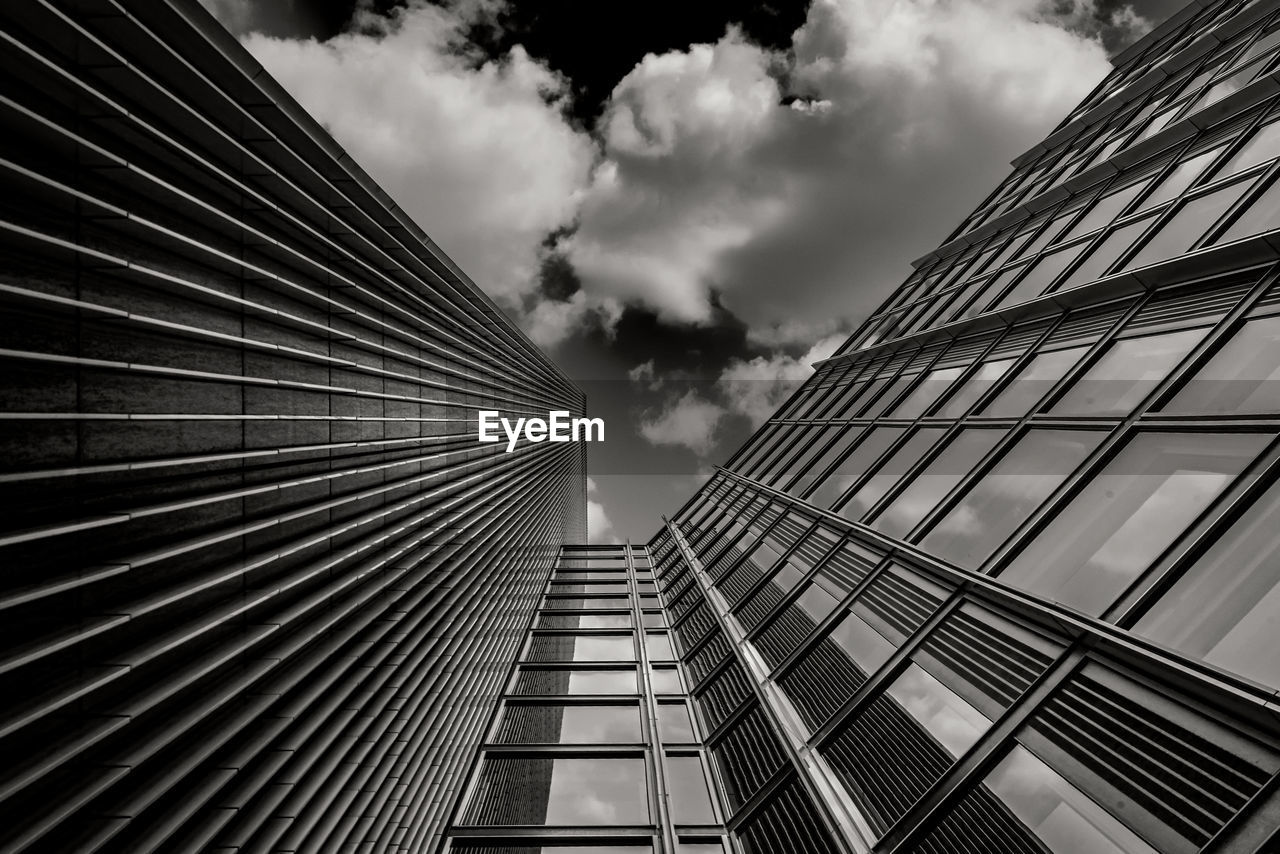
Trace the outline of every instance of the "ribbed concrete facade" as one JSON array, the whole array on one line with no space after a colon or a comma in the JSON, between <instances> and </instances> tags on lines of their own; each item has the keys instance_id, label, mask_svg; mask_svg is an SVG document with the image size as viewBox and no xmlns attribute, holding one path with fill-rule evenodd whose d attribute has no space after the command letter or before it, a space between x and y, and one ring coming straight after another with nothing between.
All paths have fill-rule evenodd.
<instances>
[{"instance_id":1,"label":"ribbed concrete facade","mask_svg":"<svg viewBox=\"0 0 1280 854\"><path fill-rule=\"evenodd\" d=\"M583 396L194 0L27 0L0 5L0 517L0 851L419 851L431 849L452 806L557 552L585 535L584 449L572 444L523 445L513 453L476 442L476 409L522 414L583 410Z\"/></svg>"}]
</instances>

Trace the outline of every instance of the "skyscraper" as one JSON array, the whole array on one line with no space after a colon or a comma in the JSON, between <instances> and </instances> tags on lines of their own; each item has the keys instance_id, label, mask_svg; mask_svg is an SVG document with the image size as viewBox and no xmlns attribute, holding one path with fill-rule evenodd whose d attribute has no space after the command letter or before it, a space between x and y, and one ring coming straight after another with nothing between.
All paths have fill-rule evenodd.
<instances>
[{"instance_id":1,"label":"skyscraper","mask_svg":"<svg viewBox=\"0 0 1280 854\"><path fill-rule=\"evenodd\" d=\"M0 581L1 848L14 851L295 850L718 854L804 852L1269 851L1280 845L1280 561L1280 237L1280 2L1209 0L1189 6L1114 59L1114 70L909 277L646 545L584 546L585 473L580 445L522 444L513 454L475 441L476 410L584 412L583 396L193 0L36 0L1 5L3 217Z\"/></svg>"},{"instance_id":2,"label":"skyscraper","mask_svg":"<svg viewBox=\"0 0 1280 854\"><path fill-rule=\"evenodd\" d=\"M1280 665L1280 264L1280 100L1280 3L1214 1L1192 4L1117 57L1109 77L1043 141L1015 160L1012 174L934 251L917 260L909 278L649 543L660 592L732 836L744 851L1096 852L1255 851L1280 847Z\"/></svg>"},{"instance_id":3,"label":"skyscraper","mask_svg":"<svg viewBox=\"0 0 1280 854\"><path fill-rule=\"evenodd\" d=\"M0 348L0 579L0 849L7 851L426 850L439 835L558 549L585 535L585 477L582 445L522 443L514 452L476 442L477 408L513 414L583 413L584 397L195 0L1 3Z\"/></svg>"}]
</instances>

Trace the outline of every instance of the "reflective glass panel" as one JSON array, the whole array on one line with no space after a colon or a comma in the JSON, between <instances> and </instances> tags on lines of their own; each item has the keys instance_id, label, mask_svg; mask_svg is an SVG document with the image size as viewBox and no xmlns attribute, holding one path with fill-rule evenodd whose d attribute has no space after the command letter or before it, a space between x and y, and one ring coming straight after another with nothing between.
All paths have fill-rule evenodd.
<instances>
[{"instance_id":1,"label":"reflective glass panel","mask_svg":"<svg viewBox=\"0 0 1280 854\"><path fill-rule=\"evenodd\" d=\"M1263 498L1253 505L1191 566L1136 624L1134 631L1182 652L1274 688L1280 688L1280 657L1275 652L1280 633L1280 538L1280 488L1273 486Z\"/></svg>"},{"instance_id":2,"label":"reflective glass panel","mask_svg":"<svg viewBox=\"0 0 1280 854\"><path fill-rule=\"evenodd\" d=\"M828 509L871 464L882 455L893 442L904 433L906 428L900 427L877 427L868 432L854 449L832 472L806 500L822 509Z\"/></svg>"},{"instance_id":3,"label":"reflective glass panel","mask_svg":"<svg viewBox=\"0 0 1280 854\"><path fill-rule=\"evenodd\" d=\"M1156 854L1155 850L1113 816L1021 746L1016 745L982 783L1053 852L1101 854Z\"/></svg>"},{"instance_id":4,"label":"reflective glass panel","mask_svg":"<svg viewBox=\"0 0 1280 854\"><path fill-rule=\"evenodd\" d=\"M983 416L1000 417L1019 417L1026 414L1080 359L1087 350L1087 345L1037 354L1022 370L982 411Z\"/></svg>"},{"instance_id":5,"label":"reflective glass panel","mask_svg":"<svg viewBox=\"0 0 1280 854\"><path fill-rule=\"evenodd\" d=\"M657 711L660 739L664 742L692 742L696 739L687 707L685 703L664 703L657 703Z\"/></svg>"},{"instance_id":6,"label":"reflective glass panel","mask_svg":"<svg viewBox=\"0 0 1280 854\"><path fill-rule=\"evenodd\" d=\"M929 462L872 522L873 527L889 536L902 537L917 525L968 473L1004 435L1004 430L982 429L966 429L957 434L935 458Z\"/></svg>"},{"instance_id":7,"label":"reflective glass panel","mask_svg":"<svg viewBox=\"0 0 1280 854\"><path fill-rule=\"evenodd\" d=\"M855 520L862 518L874 503L880 499L924 454L946 431L942 428L921 428L911 435L903 445L887 459L849 500L838 511L848 519Z\"/></svg>"},{"instance_id":8,"label":"reflective glass panel","mask_svg":"<svg viewBox=\"0 0 1280 854\"><path fill-rule=\"evenodd\" d=\"M674 654L669 636L664 633L645 633L645 644L648 657L652 660L674 660Z\"/></svg>"},{"instance_id":9,"label":"reflective glass panel","mask_svg":"<svg viewBox=\"0 0 1280 854\"><path fill-rule=\"evenodd\" d=\"M465 823L499 825L623 825L648 824L650 820L647 797L645 761L641 758L513 757L490 755L484 761Z\"/></svg>"},{"instance_id":10,"label":"reflective glass panel","mask_svg":"<svg viewBox=\"0 0 1280 854\"><path fill-rule=\"evenodd\" d=\"M1214 240L1215 244L1226 243L1276 228L1280 225L1280 182L1274 181L1260 196L1252 201L1223 234Z\"/></svg>"},{"instance_id":11,"label":"reflective glass panel","mask_svg":"<svg viewBox=\"0 0 1280 854\"><path fill-rule=\"evenodd\" d=\"M979 367L938 411L936 416L950 418L959 418L997 381L1002 377L1016 361L1014 357L983 362Z\"/></svg>"},{"instance_id":12,"label":"reflective glass panel","mask_svg":"<svg viewBox=\"0 0 1280 854\"><path fill-rule=\"evenodd\" d=\"M1172 412L1239 413L1267 413L1280 411L1280 317L1273 316L1247 321L1232 337L1182 388L1163 409Z\"/></svg>"},{"instance_id":13,"label":"reflective glass panel","mask_svg":"<svg viewBox=\"0 0 1280 854\"><path fill-rule=\"evenodd\" d=\"M651 672L650 678L653 691L659 694L674 694L683 693L681 681L677 672L674 668L654 668Z\"/></svg>"},{"instance_id":14,"label":"reflective glass panel","mask_svg":"<svg viewBox=\"0 0 1280 854\"><path fill-rule=\"evenodd\" d=\"M958 757L976 742L990 725L990 721L971 705L918 665L912 662L886 690L912 718L924 726L953 757Z\"/></svg>"},{"instance_id":15,"label":"reflective glass panel","mask_svg":"<svg viewBox=\"0 0 1280 854\"><path fill-rule=\"evenodd\" d=\"M864 673L869 675L879 669L896 652L896 646L888 640L856 614L851 613L831 630L830 637L846 651L851 659Z\"/></svg>"},{"instance_id":16,"label":"reflective glass panel","mask_svg":"<svg viewBox=\"0 0 1280 854\"><path fill-rule=\"evenodd\" d=\"M495 740L501 743L589 743L612 744L641 742L640 712L637 706L507 704Z\"/></svg>"},{"instance_id":17,"label":"reflective glass panel","mask_svg":"<svg viewBox=\"0 0 1280 854\"><path fill-rule=\"evenodd\" d=\"M1220 171L1220 175L1229 175L1274 158L1280 153L1280 122L1274 121L1257 129L1241 149L1227 161Z\"/></svg>"},{"instance_id":18,"label":"reflective glass panel","mask_svg":"<svg viewBox=\"0 0 1280 854\"><path fill-rule=\"evenodd\" d=\"M666 775L673 813L672 820L678 824L710 824L716 821L701 759L697 756L667 755L665 763ZM711 850L720 850L719 845Z\"/></svg>"},{"instance_id":19,"label":"reflective glass panel","mask_svg":"<svg viewBox=\"0 0 1280 854\"><path fill-rule=\"evenodd\" d=\"M543 669L526 667L519 670L513 693L547 695L632 694L637 692L636 672L632 669L606 670Z\"/></svg>"},{"instance_id":20,"label":"reflective glass panel","mask_svg":"<svg viewBox=\"0 0 1280 854\"><path fill-rule=\"evenodd\" d=\"M963 371L963 366L930 371L915 389L889 413L889 417L898 418L915 418L924 413Z\"/></svg>"},{"instance_id":21,"label":"reflective glass panel","mask_svg":"<svg viewBox=\"0 0 1280 854\"><path fill-rule=\"evenodd\" d=\"M1125 415L1131 412L1203 338L1208 329L1200 328L1119 340L1109 345L1102 355L1065 393L1050 410L1054 414L1075 415Z\"/></svg>"},{"instance_id":22,"label":"reflective glass panel","mask_svg":"<svg viewBox=\"0 0 1280 854\"><path fill-rule=\"evenodd\" d=\"M1191 185L1213 158L1221 152L1220 146L1187 159L1177 165L1163 180L1149 196L1140 204L1139 209L1146 209L1170 200L1178 196Z\"/></svg>"},{"instance_id":23,"label":"reflective glass panel","mask_svg":"<svg viewBox=\"0 0 1280 854\"><path fill-rule=\"evenodd\" d=\"M971 487L945 517L922 539L922 548L965 568L977 569L1089 454L1101 439L1102 433L1064 430L1037 430L1028 433L977 482Z\"/></svg>"},{"instance_id":24,"label":"reflective glass panel","mask_svg":"<svg viewBox=\"0 0 1280 854\"><path fill-rule=\"evenodd\" d=\"M1249 463L1270 437L1254 434L1204 434L1144 433L1131 440L1015 559L999 576L1003 581L1096 616L1101 615L1142 571L1167 547Z\"/></svg>"},{"instance_id":25,"label":"reflective glass panel","mask_svg":"<svg viewBox=\"0 0 1280 854\"><path fill-rule=\"evenodd\" d=\"M1089 283L1100 278L1135 241L1143 229L1150 225L1151 219L1146 218L1122 226L1107 234L1102 239L1088 255L1060 284L1057 289L1062 290Z\"/></svg>"},{"instance_id":26,"label":"reflective glass panel","mask_svg":"<svg viewBox=\"0 0 1280 854\"><path fill-rule=\"evenodd\" d=\"M1157 231L1125 265L1123 269L1132 269L1168 259L1188 251L1192 246L1243 194L1248 185L1249 181L1239 181L1234 184L1197 197L1186 203L1169 219L1159 226Z\"/></svg>"}]
</instances>

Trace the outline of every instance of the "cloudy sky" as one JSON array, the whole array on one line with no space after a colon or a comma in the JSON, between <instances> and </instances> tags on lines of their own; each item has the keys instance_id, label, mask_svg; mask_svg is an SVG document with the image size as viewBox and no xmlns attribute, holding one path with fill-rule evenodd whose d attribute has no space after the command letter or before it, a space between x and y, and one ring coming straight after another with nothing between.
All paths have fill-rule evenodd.
<instances>
[{"instance_id":1,"label":"cloudy sky","mask_svg":"<svg viewBox=\"0 0 1280 854\"><path fill-rule=\"evenodd\" d=\"M776 406L910 271L909 261L931 250L1009 171L1009 161L1043 137L1107 73L1108 57L1182 5L1178 0L653 0L637 4L552 0L201 0L419 223L587 392L590 411L607 419L607 443L590 447L592 537L646 539Z\"/></svg>"}]
</instances>

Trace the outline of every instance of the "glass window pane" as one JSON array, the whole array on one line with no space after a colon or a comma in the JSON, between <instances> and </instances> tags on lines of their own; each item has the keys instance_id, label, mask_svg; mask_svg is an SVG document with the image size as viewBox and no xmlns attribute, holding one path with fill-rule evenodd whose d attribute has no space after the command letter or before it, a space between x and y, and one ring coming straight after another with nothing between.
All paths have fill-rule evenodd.
<instances>
[{"instance_id":1,"label":"glass window pane","mask_svg":"<svg viewBox=\"0 0 1280 854\"><path fill-rule=\"evenodd\" d=\"M972 404L1009 370L1017 359L1013 357L984 362L956 392L936 414L941 417L957 418L965 414Z\"/></svg>"},{"instance_id":2,"label":"glass window pane","mask_svg":"<svg viewBox=\"0 0 1280 854\"><path fill-rule=\"evenodd\" d=\"M984 416L1001 417L1022 417L1075 365L1087 350L1087 345L1037 354L982 412Z\"/></svg>"},{"instance_id":3,"label":"glass window pane","mask_svg":"<svg viewBox=\"0 0 1280 854\"><path fill-rule=\"evenodd\" d=\"M830 637L846 651L853 662L867 675L875 672L896 652L896 646L888 640L856 614L851 613L831 630Z\"/></svg>"},{"instance_id":4,"label":"glass window pane","mask_svg":"<svg viewBox=\"0 0 1280 854\"><path fill-rule=\"evenodd\" d=\"M1241 149L1229 159L1220 171L1220 175L1229 175L1274 158L1280 153L1280 122L1274 121L1257 129Z\"/></svg>"},{"instance_id":5,"label":"glass window pane","mask_svg":"<svg viewBox=\"0 0 1280 854\"><path fill-rule=\"evenodd\" d=\"M1134 438L1106 466L1000 575L1001 580L1096 616L1102 614L1137 576L1210 504L1252 460L1270 437L1254 434L1202 434L1146 433Z\"/></svg>"},{"instance_id":6,"label":"glass window pane","mask_svg":"<svg viewBox=\"0 0 1280 854\"><path fill-rule=\"evenodd\" d=\"M1231 226L1219 237L1214 242L1215 244L1226 243L1276 228L1280 225L1280 181L1275 181L1243 211Z\"/></svg>"},{"instance_id":7,"label":"glass window pane","mask_svg":"<svg viewBox=\"0 0 1280 854\"><path fill-rule=\"evenodd\" d=\"M594 743L607 744L636 743L642 740L639 711L636 706L507 704L495 740L500 743Z\"/></svg>"},{"instance_id":8,"label":"glass window pane","mask_svg":"<svg viewBox=\"0 0 1280 854\"><path fill-rule=\"evenodd\" d=\"M1107 234L1078 266L1060 283L1058 290L1063 290L1094 281L1100 278L1133 243L1139 235L1151 222L1150 217L1126 224Z\"/></svg>"},{"instance_id":9,"label":"glass window pane","mask_svg":"<svg viewBox=\"0 0 1280 854\"><path fill-rule=\"evenodd\" d=\"M900 427L876 427L866 434L850 454L845 458L807 499L812 504L822 509L828 509L870 465L884 453L890 445L904 433L906 428Z\"/></svg>"},{"instance_id":10,"label":"glass window pane","mask_svg":"<svg viewBox=\"0 0 1280 854\"><path fill-rule=\"evenodd\" d=\"M1125 415L1131 412L1203 338L1208 329L1202 328L1119 340L1111 344L1095 364L1071 386L1051 409L1054 414L1086 415Z\"/></svg>"},{"instance_id":11,"label":"glass window pane","mask_svg":"<svg viewBox=\"0 0 1280 854\"><path fill-rule=\"evenodd\" d=\"M513 757L490 755L484 760L465 823L503 825L632 825L650 823L644 762L641 758Z\"/></svg>"},{"instance_id":12,"label":"glass window pane","mask_svg":"<svg viewBox=\"0 0 1280 854\"><path fill-rule=\"evenodd\" d=\"M932 734L953 757L958 757L976 742L990 725L990 721L971 705L918 665L912 662L886 690L887 694L895 699L907 713Z\"/></svg>"},{"instance_id":13,"label":"glass window pane","mask_svg":"<svg viewBox=\"0 0 1280 854\"><path fill-rule=\"evenodd\" d=\"M716 820L701 759L697 756L667 755L665 765L667 780L673 813L672 820L677 824L713 824Z\"/></svg>"},{"instance_id":14,"label":"glass window pane","mask_svg":"<svg viewBox=\"0 0 1280 854\"><path fill-rule=\"evenodd\" d=\"M809 469L788 488L788 492L798 497L803 497L806 491L817 479L835 460L840 459L864 432L866 428L862 425L846 425L838 439L828 448L810 465Z\"/></svg>"},{"instance_id":15,"label":"glass window pane","mask_svg":"<svg viewBox=\"0 0 1280 854\"><path fill-rule=\"evenodd\" d=\"M530 660L587 661L634 661L634 650L631 636L552 635L548 634L535 634L530 643Z\"/></svg>"},{"instance_id":16,"label":"glass window pane","mask_svg":"<svg viewBox=\"0 0 1280 854\"><path fill-rule=\"evenodd\" d=\"M1280 563L1275 556L1280 553L1280 488L1273 486L1265 497L1249 508L1211 548L1207 550L1136 624L1135 631L1172 648L1274 688L1280 688L1280 656L1276 655L1276 641L1280 636Z\"/></svg>"},{"instance_id":17,"label":"glass window pane","mask_svg":"<svg viewBox=\"0 0 1280 854\"><path fill-rule=\"evenodd\" d=\"M1027 273L1010 292L1003 297L994 307L1001 308L1017 304L1038 296L1045 292L1049 286L1080 254L1087 243L1081 243L1073 246L1047 253L1039 258L1030 268Z\"/></svg>"},{"instance_id":18,"label":"glass window pane","mask_svg":"<svg viewBox=\"0 0 1280 854\"><path fill-rule=\"evenodd\" d=\"M1027 434L985 475L972 487L922 541L922 548L965 568L977 569L1096 447L1102 437L1102 433L1064 430L1036 430Z\"/></svg>"},{"instance_id":19,"label":"glass window pane","mask_svg":"<svg viewBox=\"0 0 1280 854\"><path fill-rule=\"evenodd\" d=\"M915 465L924 454L946 431L942 428L923 428L916 431L896 452L891 455L842 508L838 508L840 513L848 519L855 520L862 518L874 503L880 499L902 476L911 466Z\"/></svg>"},{"instance_id":20,"label":"glass window pane","mask_svg":"<svg viewBox=\"0 0 1280 854\"><path fill-rule=\"evenodd\" d=\"M1170 200L1178 196L1191 185L1213 158L1221 152L1221 146L1189 158L1178 164L1140 205L1139 209L1146 209Z\"/></svg>"},{"instance_id":21,"label":"glass window pane","mask_svg":"<svg viewBox=\"0 0 1280 854\"><path fill-rule=\"evenodd\" d=\"M636 674L633 669L605 670L546 669L523 667L519 672L512 692L517 694L544 695L635 694L637 690Z\"/></svg>"},{"instance_id":22,"label":"glass window pane","mask_svg":"<svg viewBox=\"0 0 1280 854\"><path fill-rule=\"evenodd\" d=\"M937 369L930 372L925 378L888 416L895 418L915 418L924 413L941 395L946 389L963 371L963 366L943 369Z\"/></svg>"},{"instance_id":23,"label":"glass window pane","mask_svg":"<svg viewBox=\"0 0 1280 854\"><path fill-rule=\"evenodd\" d=\"M657 703L657 713L660 739L664 742L679 742L688 743L696 740L687 706L682 703Z\"/></svg>"},{"instance_id":24,"label":"glass window pane","mask_svg":"<svg viewBox=\"0 0 1280 854\"><path fill-rule=\"evenodd\" d=\"M1179 412L1232 413L1263 413L1280 411L1280 317L1266 317L1248 321L1235 334L1192 378L1165 407L1166 411Z\"/></svg>"},{"instance_id":25,"label":"glass window pane","mask_svg":"<svg viewBox=\"0 0 1280 854\"><path fill-rule=\"evenodd\" d=\"M646 653L651 660L667 661L675 658L669 636L664 633L646 633L645 638Z\"/></svg>"},{"instance_id":26,"label":"glass window pane","mask_svg":"<svg viewBox=\"0 0 1280 854\"><path fill-rule=\"evenodd\" d=\"M653 691L658 694L676 694L683 693L680 677L674 668L655 668L651 671L650 678Z\"/></svg>"},{"instance_id":27,"label":"glass window pane","mask_svg":"<svg viewBox=\"0 0 1280 854\"><path fill-rule=\"evenodd\" d=\"M1053 852L1103 854L1156 854L1155 850L1100 806L1075 788L1062 777L1021 746L1015 745L1009 754L989 774L983 784Z\"/></svg>"},{"instance_id":28,"label":"glass window pane","mask_svg":"<svg viewBox=\"0 0 1280 854\"><path fill-rule=\"evenodd\" d=\"M1249 181L1240 181L1230 186L1213 191L1187 202L1168 220L1159 226L1158 230L1136 254L1125 264L1124 269L1133 269L1174 257L1188 251L1192 246L1243 194L1248 185Z\"/></svg>"},{"instance_id":29,"label":"glass window pane","mask_svg":"<svg viewBox=\"0 0 1280 854\"><path fill-rule=\"evenodd\" d=\"M1145 186L1145 182L1138 182L1104 197L1099 201L1061 238L1062 242L1084 235L1112 222L1128 204Z\"/></svg>"},{"instance_id":30,"label":"glass window pane","mask_svg":"<svg viewBox=\"0 0 1280 854\"><path fill-rule=\"evenodd\" d=\"M872 526L889 536L902 537L917 525L972 469L999 440L1004 434L1003 430L981 429L967 429L960 432L898 495L873 521Z\"/></svg>"}]
</instances>

